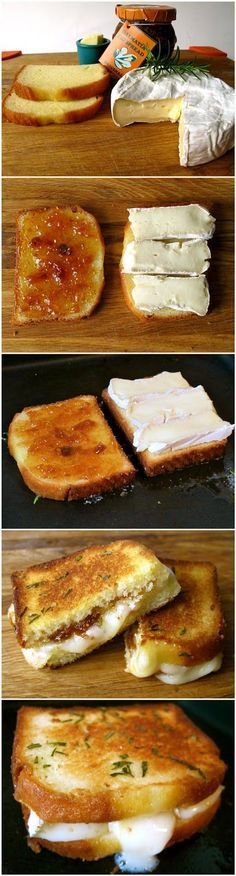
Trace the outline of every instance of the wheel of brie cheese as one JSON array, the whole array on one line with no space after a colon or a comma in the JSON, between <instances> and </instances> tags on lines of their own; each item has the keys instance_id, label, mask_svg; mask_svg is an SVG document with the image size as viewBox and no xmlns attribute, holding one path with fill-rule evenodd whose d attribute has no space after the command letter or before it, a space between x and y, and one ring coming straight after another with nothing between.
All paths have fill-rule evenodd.
<instances>
[{"instance_id":1,"label":"wheel of brie cheese","mask_svg":"<svg viewBox=\"0 0 236 876\"><path fill-rule=\"evenodd\" d=\"M154 123L169 120L173 122L179 121L179 154L181 166L201 165L221 156L234 145L234 90L220 79L209 75L202 75L198 78L191 73L186 73L183 78L178 74L163 74L155 81L151 80L149 69L139 68L124 75L113 88L111 98L111 109L113 121L121 127L137 122Z\"/></svg>"}]
</instances>

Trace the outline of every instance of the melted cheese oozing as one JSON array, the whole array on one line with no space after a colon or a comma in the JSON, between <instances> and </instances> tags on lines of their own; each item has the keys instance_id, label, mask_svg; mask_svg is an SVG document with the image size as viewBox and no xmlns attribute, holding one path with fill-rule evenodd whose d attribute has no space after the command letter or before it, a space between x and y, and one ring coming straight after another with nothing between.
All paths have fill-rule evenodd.
<instances>
[{"instance_id":1,"label":"melted cheese oozing","mask_svg":"<svg viewBox=\"0 0 236 876\"><path fill-rule=\"evenodd\" d=\"M150 240L139 241L131 240L125 248L122 259L122 272L127 273L151 274L184 275L198 275L205 272L209 266L210 251L206 241L201 240L179 241L175 241L167 243L162 241ZM153 284L155 278L152 278Z\"/></svg>"},{"instance_id":2,"label":"melted cheese oozing","mask_svg":"<svg viewBox=\"0 0 236 876\"><path fill-rule=\"evenodd\" d=\"M156 857L167 845L174 834L176 823L185 822L206 811L218 800L224 787L220 785L214 793L197 804L186 807L178 807L172 811L156 815L146 815L118 821L98 824L94 823L85 824L67 823L48 823L39 818L36 813L31 810L28 822L28 830L30 837L36 837L54 842L66 842L84 840L92 840L97 837L109 834L117 840L121 850L120 854L116 858L123 872L151 872L156 866Z\"/></svg>"},{"instance_id":3,"label":"melted cheese oozing","mask_svg":"<svg viewBox=\"0 0 236 876\"><path fill-rule=\"evenodd\" d=\"M136 649L126 654L127 670L137 677L148 677L155 674L159 680L167 684L184 684L195 680L220 669L223 657L222 653L217 654L213 659L196 664L193 666L188 666L173 664L159 663L155 646L151 643L144 646L137 646Z\"/></svg>"},{"instance_id":4,"label":"melted cheese oozing","mask_svg":"<svg viewBox=\"0 0 236 876\"><path fill-rule=\"evenodd\" d=\"M144 313L152 315L164 309L176 311L193 313L199 316L205 316L208 310L210 300L208 283L205 277L201 276L196 276L182 277L172 276L166 277L137 274L133 274L132 279L133 287L131 291L131 297L136 308ZM207 261L203 270L210 264Z\"/></svg>"},{"instance_id":5,"label":"melted cheese oozing","mask_svg":"<svg viewBox=\"0 0 236 876\"><path fill-rule=\"evenodd\" d=\"M69 662L70 655L82 656L111 639L121 631L130 613L134 611L143 598L143 591L139 596L118 601L114 607L105 611L100 620L100 624L95 624L89 628L83 636L75 634L67 639L61 641L57 641L34 648L23 648L22 651L25 658L34 668L42 668L47 664L63 662L63 659ZM153 589L153 582L150 582L145 591Z\"/></svg>"}]
</instances>

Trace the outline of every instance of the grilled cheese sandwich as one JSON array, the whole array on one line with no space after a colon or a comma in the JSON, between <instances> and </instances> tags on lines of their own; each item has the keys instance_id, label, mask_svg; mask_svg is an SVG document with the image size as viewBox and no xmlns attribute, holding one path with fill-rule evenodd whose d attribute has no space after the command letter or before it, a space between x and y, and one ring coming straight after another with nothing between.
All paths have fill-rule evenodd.
<instances>
[{"instance_id":1,"label":"grilled cheese sandwich","mask_svg":"<svg viewBox=\"0 0 236 876\"><path fill-rule=\"evenodd\" d=\"M24 572L15 572L12 577L13 583L13 602L9 610L9 618L15 628L18 641L27 662L35 668L39 669L45 666L59 666L73 661L97 648L114 637L144 613L164 604L178 594L180 587L173 571L164 566L148 548L136 541L116 541L103 545L91 547L58 560L30 567Z\"/></svg>"},{"instance_id":2,"label":"grilled cheese sandwich","mask_svg":"<svg viewBox=\"0 0 236 876\"><path fill-rule=\"evenodd\" d=\"M186 717L182 710L172 704L154 703L117 708L72 707L68 709L23 708L19 711L13 751L12 769L16 800L21 803L29 836L29 845L37 852L43 847L68 857L95 860L114 853L118 864L128 872L152 871L156 864L156 857L166 846L189 837L209 824L220 804L225 768L216 745Z\"/></svg>"},{"instance_id":3,"label":"grilled cheese sandwich","mask_svg":"<svg viewBox=\"0 0 236 876\"><path fill-rule=\"evenodd\" d=\"M138 677L145 677L156 675L159 680L167 684L178 685L193 681L219 669L222 663L222 651L224 636L224 620L217 583L215 567L211 563L179 561L175 563L168 561L175 573L181 586L181 592L171 607L166 607L157 612L153 612L140 620L125 634L127 671Z\"/></svg>"}]
</instances>

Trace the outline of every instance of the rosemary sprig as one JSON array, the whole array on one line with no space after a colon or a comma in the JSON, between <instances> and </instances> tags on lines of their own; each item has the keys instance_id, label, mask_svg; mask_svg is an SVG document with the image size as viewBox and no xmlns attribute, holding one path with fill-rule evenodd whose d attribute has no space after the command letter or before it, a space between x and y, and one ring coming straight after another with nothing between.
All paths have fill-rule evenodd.
<instances>
[{"instance_id":1,"label":"rosemary sprig","mask_svg":"<svg viewBox=\"0 0 236 876\"><path fill-rule=\"evenodd\" d=\"M161 53L161 46L159 49L158 55L154 56L152 52L148 53L145 63L145 66L148 70L149 76L152 81L155 81L165 74L177 74L184 80L186 75L191 74L198 79L200 79L202 75L209 75L209 64L199 64L196 59L185 59L180 62L180 50L178 45L174 53L171 57L160 57Z\"/></svg>"}]
</instances>

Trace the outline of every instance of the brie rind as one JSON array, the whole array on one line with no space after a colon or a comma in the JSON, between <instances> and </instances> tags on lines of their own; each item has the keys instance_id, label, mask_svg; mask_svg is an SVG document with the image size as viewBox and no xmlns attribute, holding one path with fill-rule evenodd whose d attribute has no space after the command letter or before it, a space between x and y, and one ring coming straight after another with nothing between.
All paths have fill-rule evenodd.
<instances>
[{"instance_id":1,"label":"brie rind","mask_svg":"<svg viewBox=\"0 0 236 876\"><path fill-rule=\"evenodd\" d=\"M219 157L232 148L234 141L234 90L220 79L209 75L202 75L198 78L190 73L186 73L183 78L178 74L164 74L154 81L150 78L149 70L140 67L124 75L116 84L111 93L111 109L113 121L119 126L129 125L139 120L140 104L142 109L140 121L154 122L168 118L173 122L180 117L179 145L180 165L185 166L200 165ZM148 107L151 101L153 106Z\"/></svg>"},{"instance_id":2,"label":"brie rind","mask_svg":"<svg viewBox=\"0 0 236 876\"><path fill-rule=\"evenodd\" d=\"M186 313L193 313L199 316L205 316L209 307L210 299L208 282L204 276L177 277L175 276L154 276L150 275L134 274L132 277L132 287L131 296L136 309L151 316L165 309Z\"/></svg>"},{"instance_id":3,"label":"brie rind","mask_svg":"<svg viewBox=\"0 0 236 876\"><path fill-rule=\"evenodd\" d=\"M133 240L129 242L125 248L122 258L121 267L122 272L130 274L145 274L184 275L196 276L205 272L209 268L210 250L206 242L202 240L181 241L174 241L170 243L152 240L138 241Z\"/></svg>"}]
</instances>

